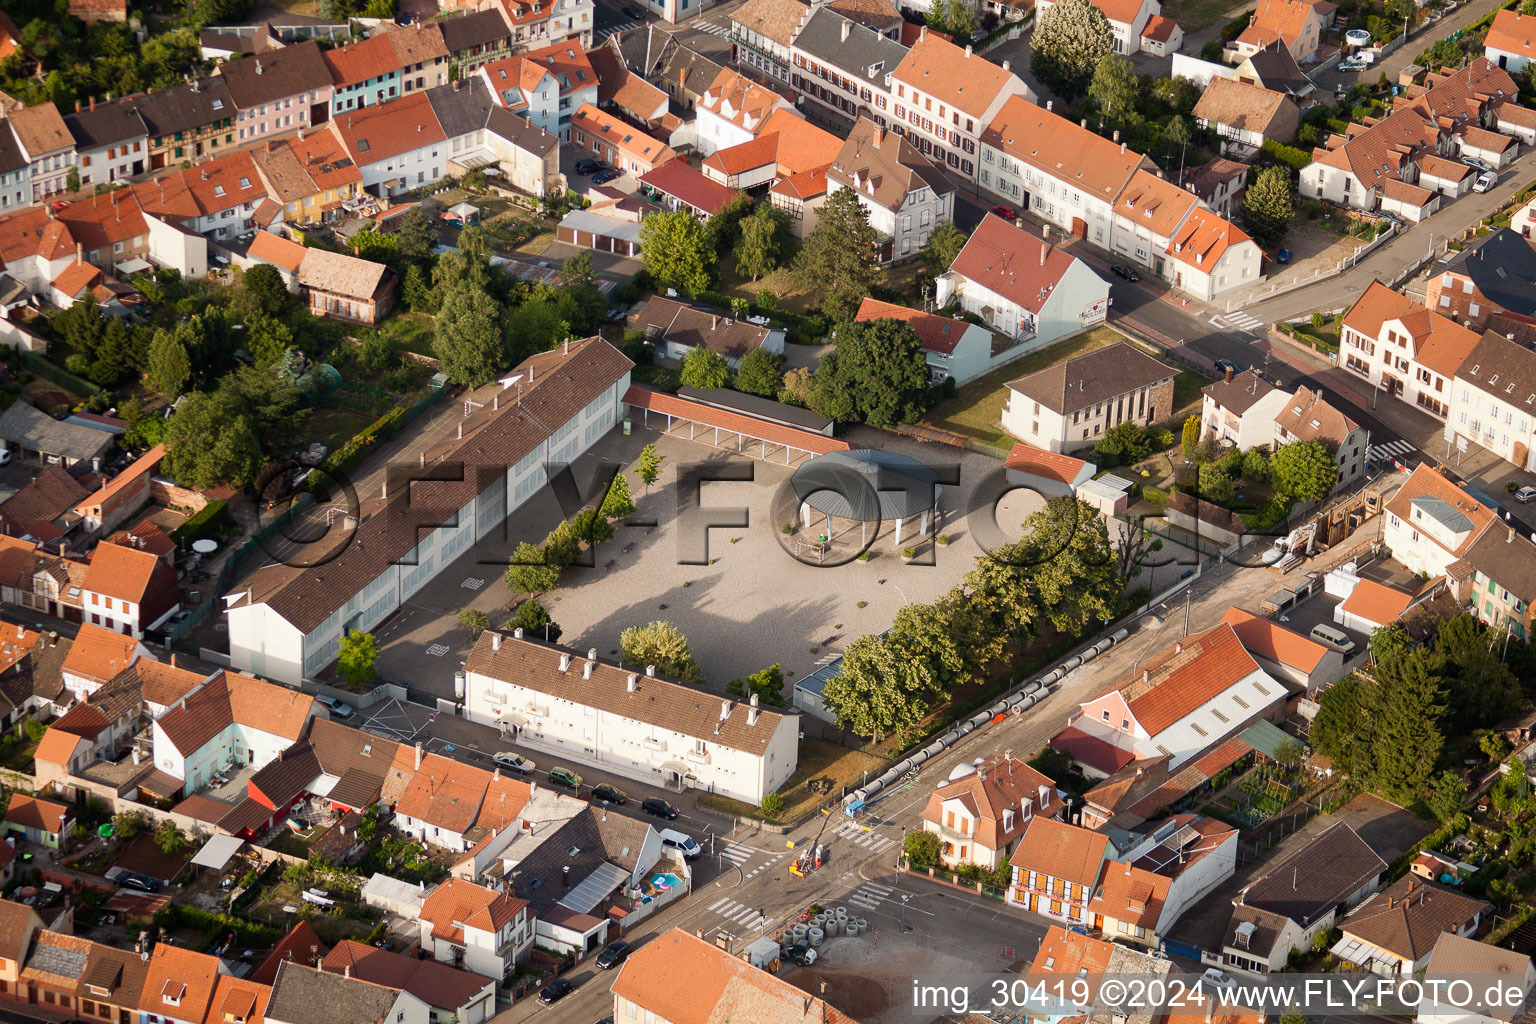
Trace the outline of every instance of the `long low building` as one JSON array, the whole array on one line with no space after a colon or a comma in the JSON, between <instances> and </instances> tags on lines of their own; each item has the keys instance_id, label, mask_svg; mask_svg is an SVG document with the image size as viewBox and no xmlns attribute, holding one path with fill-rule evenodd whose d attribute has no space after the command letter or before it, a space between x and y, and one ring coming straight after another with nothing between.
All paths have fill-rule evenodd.
<instances>
[{"instance_id":1,"label":"long low building","mask_svg":"<svg viewBox=\"0 0 1536 1024\"><path fill-rule=\"evenodd\" d=\"M595 649L584 657L568 649L522 638L520 629L510 636L489 630L482 633L465 666L465 716L474 721L512 731L520 743L654 785L700 789L756 804L790 778L797 764L798 717L728 699L719 700L698 689L654 675L654 666L637 671L597 658Z\"/></svg>"},{"instance_id":2,"label":"long low building","mask_svg":"<svg viewBox=\"0 0 1536 1024\"><path fill-rule=\"evenodd\" d=\"M417 482L396 487L392 494L365 499L355 530L334 530L286 564L265 565L231 588L226 598L231 664L239 669L293 684L314 675L336 658L343 633L376 626L546 484L550 465L570 464L617 423L633 364L605 341L595 337L529 358L509 376L470 395L458 437L419 453L423 469Z\"/></svg>"}]
</instances>

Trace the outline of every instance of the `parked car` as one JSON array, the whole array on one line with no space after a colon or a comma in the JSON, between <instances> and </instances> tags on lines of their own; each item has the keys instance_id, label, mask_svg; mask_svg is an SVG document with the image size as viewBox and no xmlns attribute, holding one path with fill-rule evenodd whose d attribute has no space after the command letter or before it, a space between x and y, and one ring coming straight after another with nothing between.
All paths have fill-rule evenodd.
<instances>
[{"instance_id":1,"label":"parked car","mask_svg":"<svg viewBox=\"0 0 1536 1024\"><path fill-rule=\"evenodd\" d=\"M630 944L622 940L617 940L608 944L597 957L595 962L597 967L605 970L614 968L624 962L633 949Z\"/></svg>"},{"instance_id":2,"label":"parked car","mask_svg":"<svg viewBox=\"0 0 1536 1024\"><path fill-rule=\"evenodd\" d=\"M600 171L593 175L591 179L593 184L597 185L601 185L613 180L621 176L619 171L610 168Z\"/></svg>"},{"instance_id":3,"label":"parked car","mask_svg":"<svg viewBox=\"0 0 1536 1024\"><path fill-rule=\"evenodd\" d=\"M1016 210L1012 207L1008 205L998 205L993 207L992 213L1004 219L1011 221L1016 220L1018 215Z\"/></svg>"},{"instance_id":4,"label":"parked car","mask_svg":"<svg viewBox=\"0 0 1536 1024\"><path fill-rule=\"evenodd\" d=\"M583 175L589 175L603 168L604 165L597 161L592 159L585 159L578 161L575 165L575 169L578 174Z\"/></svg>"},{"instance_id":5,"label":"parked car","mask_svg":"<svg viewBox=\"0 0 1536 1024\"><path fill-rule=\"evenodd\" d=\"M1513 496L1515 501L1524 504L1536 500L1536 487L1528 486L1524 486L1515 491Z\"/></svg>"},{"instance_id":6,"label":"parked car","mask_svg":"<svg viewBox=\"0 0 1536 1024\"><path fill-rule=\"evenodd\" d=\"M582 781L580 776L568 769L558 766L550 769L549 774L550 783L575 790L579 789Z\"/></svg>"},{"instance_id":7,"label":"parked car","mask_svg":"<svg viewBox=\"0 0 1536 1024\"><path fill-rule=\"evenodd\" d=\"M493 762L499 768L521 775L530 775L536 768L535 762L529 759L510 751L498 752L493 757Z\"/></svg>"},{"instance_id":8,"label":"parked car","mask_svg":"<svg viewBox=\"0 0 1536 1024\"><path fill-rule=\"evenodd\" d=\"M604 783L593 787L592 796L597 799L616 805L624 805L629 797L623 791L609 784Z\"/></svg>"},{"instance_id":9,"label":"parked car","mask_svg":"<svg viewBox=\"0 0 1536 1024\"><path fill-rule=\"evenodd\" d=\"M1111 266L1110 271L1116 276L1130 282L1135 282L1140 280L1139 276L1133 269L1125 265L1117 264Z\"/></svg>"},{"instance_id":10,"label":"parked car","mask_svg":"<svg viewBox=\"0 0 1536 1024\"><path fill-rule=\"evenodd\" d=\"M625 5L620 9L624 15L629 18L639 20L644 20L646 15L642 9L633 5Z\"/></svg>"},{"instance_id":11,"label":"parked car","mask_svg":"<svg viewBox=\"0 0 1536 1024\"><path fill-rule=\"evenodd\" d=\"M1477 178L1473 186L1473 190L1478 193L1486 193L1497 185L1498 179L1496 174L1490 171L1483 171Z\"/></svg>"},{"instance_id":12,"label":"parked car","mask_svg":"<svg viewBox=\"0 0 1536 1024\"><path fill-rule=\"evenodd\" d=\"M681 832L673 829L661 829L659 834L663 847L668 849L675 850L687 860L693 860L702 854L702 849L692 838Z\"/></svg>"},{"instance_id":13,"label":"parked car","mask_svg":"<svg viewBox=\"0 0 1536 1024\"><path fill-rule=\"evenodd\" d=\"M677 808L664 799L656 798L647 798L642 801L641 808L644 813L667 820L673 820L677 818L679 813Z\"/></svg>"},{"instance_id":14,"label":"parked car","mask_svg":"<svg viewBox=\"0 0 1536 1024\"><path fill-rule=\"evenodd\" d=\"M1214 364L1219 372L1224 374L1229 371L1235 374L1242 372L1237 364L1230 360L1222 359L1217 359Z\"/></svg>"},{"instance_id":15,"label":"parked car","mask_svg":"<svg viewBox=\"0 0 1536 1024\"><path fill-rule=\"evenodd\" d=\"M1338 66L1338 71L1346 73L1356 73L1365 71L1368 66L1366 62L1357 58L1352 58L1342 62Z\"/></svg>"},{"instance_id":16,"label":"parked car","mask_svg":"<svg viewBox=\"0 0 1536 1024\"><path fill-rule=\"evenodd\" d=\"M332 718L340 720L351 718L356 712L351 705L328 695L317 695L314 700L328 709Z\"/></svg>"},{"instance_id":17,"label":"parked car","mask_svg":"<svg viewBox=\"0 0 1536 1024\"><path fill-rule=\"evenodd\" d=\"M1353 652L1356 646L1355 642L1340 630L1328 624L1318 624L1312 628L1309 634L1310 639L1347 655Z\"/></svg>"},{"instance_id":18,"label":"parked car","mask_svg":"<svg viewBox=\"0 0 1536 1024\"><path fill-rule=\"evenodd\" d=\"M1465 165L1473 167L1481 171L1490 171L1494 169L1491 166L1479 158L1470 156L1463 156L1460 161Z\"/></svg>"},{"instance_id":19,"label":"parked car","mask_svg":"<svg viewBox=\"0 0 1536 1024\"><path fill-rule=\"evenodd\" d=\"M118 878L121 887L148 893L157 892L161 887L159 881L146 875L135 873L126 873Z\"/></svg>"},{"instance_id":20,"label":"parked car","mask_svg":"<svg viewBox=\"0 0 1536 1024\"><path fill-rule=\"evenodd\" d=\"M562 977L555 979L545 986L539 995L539 1001L547 1006L568 995L573 991L575 986L567 979Z\"/></svg>"}]
</instances>

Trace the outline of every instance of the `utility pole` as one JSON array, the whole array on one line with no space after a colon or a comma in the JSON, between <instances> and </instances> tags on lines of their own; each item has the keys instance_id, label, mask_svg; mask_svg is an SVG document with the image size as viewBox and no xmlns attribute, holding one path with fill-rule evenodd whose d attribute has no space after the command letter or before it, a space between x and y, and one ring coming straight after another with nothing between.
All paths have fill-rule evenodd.
<instances>
[{"instance_id":1,"label":"utility pole","mask_svg":"<svg viewBox=\"0 0 1536 1024\"><path fill-rule=\"evenodd\" d=\"M1189 632L1190 615L1191 609L1193 587L1193 582L1186 590L1186 611L1183 636L1187 637Z\"/></svg>"}]
</instances>

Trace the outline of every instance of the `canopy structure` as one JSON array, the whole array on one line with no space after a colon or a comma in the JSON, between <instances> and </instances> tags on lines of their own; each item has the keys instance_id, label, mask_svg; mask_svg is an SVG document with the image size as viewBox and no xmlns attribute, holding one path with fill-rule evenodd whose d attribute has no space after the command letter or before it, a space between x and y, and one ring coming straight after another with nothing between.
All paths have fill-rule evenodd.
<instances>
[{"instance_id":1,"label":"canopy structure","mask_svg":"<svg viewBox=\"0 0 1536 1024\"><path fill-rule=\"evenodd\" d=\"M196 866L218 870L222 870L244 844L244 840L231 835L216 835L211 837L193 858L191 863Z\"/></svg>"},{"instance_id":2,"label":"canopy structure","mask_svg":"<svg viewBox=\"0 0 1536 1024\"><path fill-rule=\"evenodd\" d=\"M942 488L935 470L910 457L877 449L855 449L821 455L802 464L790 480L797 499L804 528L811 529L814 511L826 516L828 540L835 534L833 519L849 520L860 524L861 540L867 543L869 524L894 523L894 545L901 546L904 521L916 517L920 519L918 536L926 534Z\"/></svg>"}]
</instances>

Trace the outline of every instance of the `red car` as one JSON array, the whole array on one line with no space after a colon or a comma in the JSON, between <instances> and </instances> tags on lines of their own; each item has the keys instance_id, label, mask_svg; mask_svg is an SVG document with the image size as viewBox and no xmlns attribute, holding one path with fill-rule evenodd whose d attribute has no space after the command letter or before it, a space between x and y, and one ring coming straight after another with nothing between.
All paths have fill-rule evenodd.
<instances>
[{"instance_id":1,"label":"red car","mask_svg":"<svg viewBox=\"0 0 1536 1024\"><path fill-rule=\"evenodd\" d=\"M69 204L63 201L57 201L52 204L52 209L56 211L61 211L67 208Z\"/></svg>"},{"instance_id":2,"label":"red car","mask_svg":"<svg viewBox=\"0 0 1536 1024\"><path fill-rule=\"evenodd\" d=\"M992 212L996 215L1004 219L1011 221L1016 220L1018 214L1011 206L1005 205L999 205L994 207Z\"/></svg>"}]
</instances>

